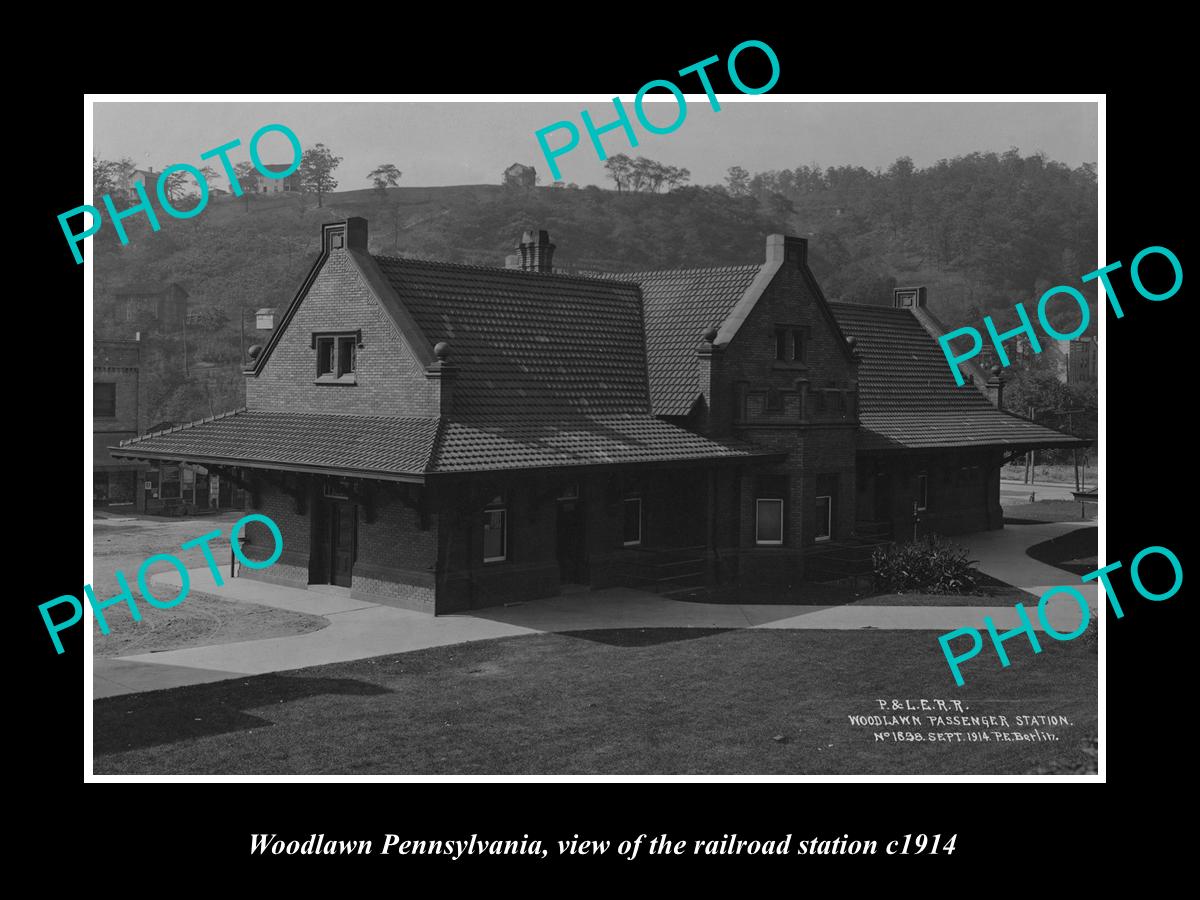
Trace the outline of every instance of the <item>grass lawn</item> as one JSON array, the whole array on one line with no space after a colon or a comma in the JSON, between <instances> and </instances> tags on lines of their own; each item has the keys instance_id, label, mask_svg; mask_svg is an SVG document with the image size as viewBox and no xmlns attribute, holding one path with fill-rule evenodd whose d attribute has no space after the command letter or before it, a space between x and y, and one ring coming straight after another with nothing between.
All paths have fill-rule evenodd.
<instances>
[{"instance_id":1,"label":"grass lawn","mask_svg":"<svg viewBox=\"0 0 1200 900\"><path fill-rule=\"evenodd\" d=\"M1089 574L1097 569L1098 549L1098 528L1093 527L1080 529L1027 548L1026 553L1036 560L1062 569L1078 576Z\"/></svg>"},{"instance_id":2,"label":"grass lawn","mask_svg":"<svg viewBox=\"0 0 1200 900\"><path fill-rule=\"evenodd\" d=\"M93 527L93 589L98 600L110 598L121 591L113 572L122 571L132 589L143 620L135 623L124 603L105 610L110 632L105 636L93 621L93 656L112 657L187 647L301 634L328 626L325 618L247 603L235 603L193 591L175 608L159 609L142 600L136 584L137 571L146 558L160 553L180 557L188 568L204 568L207 564L199 547L183 552L180 545L219 528L223 536L210 543L214 557L227 575L230 552L228 532L243 513L236 511L213 516L187 517L123 517L113 520L98 518ZM169 563L157 563L150 572L169 571ZM164 591L163 598L169 600L172 594Z\"/></svg>"},{"instance_id":3,"label":"grass lawn","mask_svg":"<svg viewBox=\"0 0 1200 900\"><path fill-rule=\"evenodd\" d=\"M1042 522L1065 522L1096 521L1098 504L1092 502L1082 503L1072 500L1047 500L1003 506L1004 522L1011 524L1026 524Z\"/></svg>"},{"instance_id":4,"label":"grass lawn","mask_svg":"<svg viewBox=\"0 0 1200 900\"><path fill-rule=\"evenodd\" d=\"M1086 743L1096 732L1097 657L1079 642L1051 643L1037 657L1013 644L1009 669L984 653L964 666L966 685L957 689L932 631L826 631L674 629L628 629L514 637L94 701L95 773L345 773L648 773L1012 773L1087 763ZM879 715L879 700L960 699L970 715L1006 715L1013 726L1017 715L1065 715L1071 725L1043 726L1058 742L937 742L876 741L875 731L960 732L997 729L978 726L881 727L850 724L849 715Z\"/></svg>"},{"instance_id":5,"label":"grass lawn","mask_svg":"<svg viewBox=\"0 0 1200 900\"><path fill-rule=\"evenodd\" d=\"M1033 479L1035 482L1056 483L1074 487L1076 475L1072 464L1039 465L1035 466ZM1001 467L1000 474L1002 479L1018 481L1023 481L1025 476L1025 467L1023 462L1016 465ZM1094 458L1089 458L1087 466L1082 468L1085 484L1093 488L1097 483L1097 471Z\"/></svg>"}]
</instances>

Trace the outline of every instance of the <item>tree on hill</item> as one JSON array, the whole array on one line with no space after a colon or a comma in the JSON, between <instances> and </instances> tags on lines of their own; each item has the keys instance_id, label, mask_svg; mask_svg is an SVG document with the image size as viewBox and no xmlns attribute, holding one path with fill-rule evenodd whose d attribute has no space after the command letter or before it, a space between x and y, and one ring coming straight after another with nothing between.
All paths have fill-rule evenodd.
<instances>
[{"instance_id":1,"label":"tree on hill","mask_svg":"<svg viewBox=\"0 0 1200 900\"><path fill-rule=\"evenodd\" d=\"M342 161L342 157L337 157L321 142L314 147L304 151L299 171L301 187L303 191L317 194L318 207L323 207L323 196L337 188L338 183L332 174Z\"/></svg>"},{"instance_id":2,"label":"tree on hill","mask_svg":"<svg viewBox=\"0 0 1200 900\"><path fill-rule=\"evenodd\" d=\"M750 188L750 174L747 170L740 166L732 166L727 170L727 174L725 179L728 191L733 196L747 196L751 193Z\"/></svg>"},{"instance_id":3,"label":"tree on hill","mask_svg":"<svg viewBox=\"0 0 1200 900\"><path fill-rule=\"evenodd\" d=\"M240 162L235 165L234 170L236 179L242 190L242 197L245 208L248 213L250 202L254 194L258 192L261 178L251 162Z\"/></svg>"},{"instance_id":4,"label":"tree on hill","mask_svg":"<svg viewBox=\"0 0 1200 900\"><path fill-rule=\"evenodd\" d=\"M636 192L657 193L664 186L672 190L682 186L690 179L690 170L667 165L655 160L640 156L633 160L624 154L618 154L609 158L605 163L605 168L615 183L619 192L625 190Z\"/></svg>"},{"instance_id":5,"label":"tree on hill","mask_svg":"<svg viewBox=\"0 0 1200 900\"><path fill-rule=\"evenodd\" d=\"M388 188L397 186L403 173L393 164L380 164L366 176L372 180L375 188L381 196L385 196Z\"/></svg>"},{"instance_id":6,"label":"tree on hill","mask_svg":"<svg viewBox=\"0 0 1200 900\"><path fill-rule=\"evenodd\" d=\"M539 182L535 167L513 162L502 174L502 184L506 187L511 187L529 189L533 188Z\"/></svg>"},{"instance_id":7,"label":"tree on hill","mask_svg":"<svg viewBox=\"0 0 1200 900\"><path fill-rule=\"evenodd\" d=\"M119 160L107 160L93 157L92 165L94 198L98 201L105 194L110 195L114 201L119 200L125 200L127 175L134 167L132 160L126 157Z\"/></svg>"},{"instance_id":8,"label":"tree on hill","mask_svg":"<svg viewBox=\"0 0 1200 900\"><path fill-rule=\"evenodd\" d=\"M618 192L624 191L629 184L633 171L633 161L627 154L618 154L608 157L604 164L604 168L615 184Z\"/></svg>"}]
</instances>

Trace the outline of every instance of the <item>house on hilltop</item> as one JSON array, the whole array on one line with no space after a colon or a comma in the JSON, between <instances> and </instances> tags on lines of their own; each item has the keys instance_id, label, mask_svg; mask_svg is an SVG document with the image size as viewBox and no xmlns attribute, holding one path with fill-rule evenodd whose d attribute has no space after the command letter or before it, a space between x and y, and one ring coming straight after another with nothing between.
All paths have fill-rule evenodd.
<instances>
[{"instance_id":1,"label":"house on hilltop","mask_svg":"<svg viewBox=\"0 0 1200 900\"><path fill-rule=\"evenodd\" d=\"M377 257L368 251L367 221L355 218L322 226L322 254L264 345L250 348L244 409L120 444L116 458L197 462L248 490L252 504L279 524L285 545L275 566L243 574L302 586L331 583L378 602L439 613L553 595L565 588L630 585L676 595L722 580L794 585L804 577L809 556L825 547L861 545L863 534L905 536L916 503L927 528L956 531L999 527L999 466L1005 453L1080 442L1002 411L973 385L951 397L954 381L930 331L936 325L897 293L895 309L827 303L807 265L807 241L779 234L767 238L764 260L750 265L589 277L554 273L547 232L526 232L518 248L517 269ZM268 530L252 522L246 536L247 556L265 560L275 549Z\"/></svg>"}]
</instances>

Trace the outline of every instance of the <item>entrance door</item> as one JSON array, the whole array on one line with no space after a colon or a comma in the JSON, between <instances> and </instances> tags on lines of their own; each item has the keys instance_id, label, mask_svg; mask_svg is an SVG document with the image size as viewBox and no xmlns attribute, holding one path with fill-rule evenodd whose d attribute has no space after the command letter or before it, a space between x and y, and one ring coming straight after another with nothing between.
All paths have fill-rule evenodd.
<instances>
[{"instance_id":1,"label":"entrance door","mask_svg":"<svg viewBox=\"0 0 1200 900\"><path fill-rule=\"evenodd\" d=\"M356 508L353 503L342 500L330 500L329 532L330 544L330 584L349 587L351 585L353 564L355 555L356 527Z\"/></svg>"},{"instance_id":2,"label":"entrance door","mask_svg":"<svg viewBox=\"0 0 1200 900\"><path fill-rule=\"evenodd\" d=\"M582 503L578 500L559 501L557 520L557 555L560 571L560 580L565 583L583 583L586 577L585 570L584 533Z\"/></svg>"}]
</instances>

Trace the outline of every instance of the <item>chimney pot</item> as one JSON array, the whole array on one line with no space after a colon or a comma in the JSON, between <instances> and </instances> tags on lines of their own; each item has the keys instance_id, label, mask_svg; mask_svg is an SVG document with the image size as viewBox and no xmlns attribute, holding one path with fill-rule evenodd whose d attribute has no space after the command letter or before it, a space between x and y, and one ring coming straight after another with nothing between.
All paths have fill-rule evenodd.
<instances>
[{"instance_id":1,"label":"chimney pot","mask_svg":"<svg viewBox=\"0 0 1200 900\"><path fill-rule=\"evenodd\" d=\"M777 262L789 262L802 265L806 263L807 255L807 239L791 235L773 234L767 236L766 247L766 262L770 263Z\"/></svg>"},{"instance_id":2,"label":"chimney pot","mask_svg":"<svg viewBox=\"0 0 1200 900\"><path fill-rule=\"evenodd\" d=\"M893 292L893 307L900 308L926 307L927 293L926 286L896 288Z\"/></svg>"}]
</instances>

